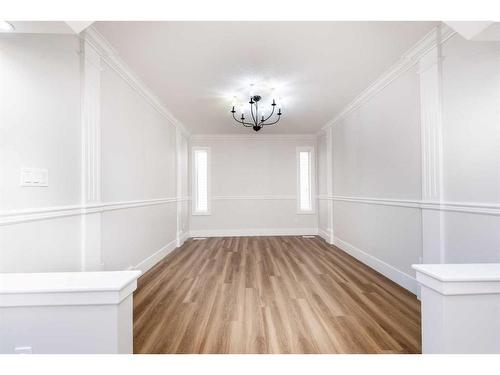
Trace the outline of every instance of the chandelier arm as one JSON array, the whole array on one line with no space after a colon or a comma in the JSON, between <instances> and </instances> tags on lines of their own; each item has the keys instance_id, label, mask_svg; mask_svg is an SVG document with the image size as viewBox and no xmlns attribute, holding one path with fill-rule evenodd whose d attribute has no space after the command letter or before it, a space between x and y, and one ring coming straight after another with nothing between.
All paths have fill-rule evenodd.
<instances>
[{"instance_id":1,"label":"chandelier arm","mask_svg":"<svg viewBox=\"0 0 500 375\"><path fill-rule=\"evenodd\" d=\"M249 123L247 123L236 118L233 112L233 119L237 122L245 126L246 127L253 127L253 125Z\"/></svg>"},{"instance_id":2,"label":"chandelier arm","mask_svg":"<svg viewBox=\"0 0 500 375\"><path fill-rule=\"evenodd\" d=\"M268 126L273 125L279 122L279 121L281 117L282 116L278 116L278 119L275 121L271 123L265 124L263 123L260 125L264 126Z\"/></svg>"},{"instance_id":3,"label":"chandelier arm","mask_svg":"<svg viewBox=\"0 0 500 375\"><path fill-rule=\"evenodd\" d=\"M272 106L272 111L271 113L265 120L261 121L261 125L262 124L268 120L273 115L275 108L275 106Z\"/></svg>"}]
</instances>

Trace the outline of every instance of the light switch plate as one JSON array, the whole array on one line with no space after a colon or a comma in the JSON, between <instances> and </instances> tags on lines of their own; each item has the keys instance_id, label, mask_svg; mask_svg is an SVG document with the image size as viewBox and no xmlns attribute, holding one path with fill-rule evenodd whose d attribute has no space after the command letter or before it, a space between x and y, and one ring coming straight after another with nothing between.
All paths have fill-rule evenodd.
<instances>
[{"instance_id":1,"label":"light switch plate","mask_svg":"<svg viewBox=\"0 0 500 375\"><path fill-rule=\"evenodd\" d=\"M48 187L48 169L38 168L21 168L21 186L28 187Z\"/></svg>"}]
</instances>

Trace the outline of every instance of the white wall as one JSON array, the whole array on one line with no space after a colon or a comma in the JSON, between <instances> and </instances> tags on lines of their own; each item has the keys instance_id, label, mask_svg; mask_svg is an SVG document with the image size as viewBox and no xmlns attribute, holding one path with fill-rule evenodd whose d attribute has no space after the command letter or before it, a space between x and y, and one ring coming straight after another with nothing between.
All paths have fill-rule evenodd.
<instances>
[{"instance_id":1,"label":"white wall","mask_svg":"<svg viewBox=\"0 0 500 375\"><path fill-rule=\"evenodd\" d=\"M469 202L482 205L499 207L500 203L500 42L470 42L457 35L443 45L443 106L444 200L448 202ZM450 263L477 262L500 262L500 216L497 209L496 215L489 215L458 212L444 212L445 237L445 260Z\"/></svg>"},{"instance_id":2,"label":"white wall","mask_svg":"<svg viewBox=\"0 0 500 375\"><path fill-rule=\"evenodd\" d=\"M81 41L78 36L32 34L1 35L0 40L0 159L0 272L34 272L126 269L132 267L146 270L184 241L188 230L188 207L187 180L188 176L187 137L179 124L115 54L105 40L94 34L85 35ZM49 172L49 187L20 187L20 167L48 168Z\"/></svg>"},{"instance_id":3,"label":"white wall","mask_svg":"<svg viewBox=\"0 0 500 375\"><path fill-rule=\"evenodd\" d=\"M101 73L101 94L100 98L102 139L102 203L173 198L166 203L104 212L102 216L102 253L105 270L124 269L138 264L172 242L176 240L176 220L177 208L175 200L176 194L176 136L174 127L115 71L105 64Z\"/></svg>"},{"instance_id":4,"label":"white wall","mask_svg":"<svg viewBox=\"0 0 500 375\"><path fill-rule=\"evenodd\" d=\"M80 201L80 136L80 88L79 41L76 36L60 35L0 34L0 241L0 272L16 272L78 270L80 265L80 222L78 217L72 217L32 222L23 222L13 225L2 225L3 219L45 208L78 205ZM21 167L47 168L49 172L49 187L20 187Z\"/></svg>"},{"instance_id":5,"label":"white wall","mask_svg":"<svg viewBox=\"0 0 500 375\"><path fill-rule=\"evenodd\" d=\"M420 118L418 76L414 67L401 75L389 85L336 125L333 130L333 191L335 197L398 199L421 200L420 171ZM408 275L412 275L411 264L418 263L421 256L421 236L420 211L414 208L390 206L338 200L334 204L334 230L336 239L366 253Z\"/></svg>"},{"instance_id":6,"label":"white wall","mask_svg":"<svg viewBox=\"0 0 500 375\"><path fill-rule=\"evenodd\" d=\"M267 137L264 133L257 136L241 137L222 136L218 139L214 137L194 137L191 143L191 147L209 147L211 151L211 215L191 215L191 233L197 236L221 235L284 234L308 234L317 232L317 213L309 214L297 214L297 173L296 150L298 146L315 146L315 139L304 137L304 141L285 137Z\"/></svg>"},{"instance_id":7,"label":"white wall","mask_svg":"<svg viewBox=\"0 0 500 375\"><path fill-rule=\"evenodd\" d=\"M415 293L416 285L410 264L422 262L425 245L440 253L441 262L456 263L500 262L500 126L500 110L500 44L493 42L480 42L468 41L445 30L441 35L453 35L445 37L442 45L437 44L430 38L419 45L431 47L411 51L352 103L334 122L331 128L318 134L320 233L334 232L333 243ZM437 214L438 225L431 224L431 231L424 231L424 215ZM421 194L431 184L437 184L437 192L430 201ZM327 173L332 174L333 190L331 197L327 192ZM443 64L435 77L425 72L440 63ZM332 148L332 165L328 171L327 148ZM431 53L441 54L444 58L433 60ZM329 212L326 204L333 200L333 212ZM434 106L435 97L442 100L442 106ZM328 145L328 131L332 132L332 144ZM329 215L333 216L330 226L328 220ZM434 132L430 138L429 128Z\"/></svg>"}]
</instances>

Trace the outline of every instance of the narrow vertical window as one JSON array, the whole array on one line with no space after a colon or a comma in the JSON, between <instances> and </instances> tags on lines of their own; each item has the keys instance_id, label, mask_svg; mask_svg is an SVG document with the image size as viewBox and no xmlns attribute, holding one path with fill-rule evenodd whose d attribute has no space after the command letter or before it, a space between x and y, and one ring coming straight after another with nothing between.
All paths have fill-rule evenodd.
<instances>
[{"instance_id":1,"label":"narrow vertical window","mask_svg":"<svg viewBox=\"0 0 500 375\"><path fill-rule=\"evenodd\" d=\"M312 185L313 180L312 175L312 169L313 165L312 160L312 148L298 148L297 151L298 177L298 213L313 213L313 199L312 192L313 188Z\"/></svg>"},{"instance_id":2,"label":"narrow vertical window","mask_svg":"<svg viewBox=\"0 0 500 375\"><path fill-rule=\"evenodd\" d=\"M205 148L193 148L193 178L192 180L193 184L193 214L209 214L209 149Z\"/></svg>"}]
</instances>

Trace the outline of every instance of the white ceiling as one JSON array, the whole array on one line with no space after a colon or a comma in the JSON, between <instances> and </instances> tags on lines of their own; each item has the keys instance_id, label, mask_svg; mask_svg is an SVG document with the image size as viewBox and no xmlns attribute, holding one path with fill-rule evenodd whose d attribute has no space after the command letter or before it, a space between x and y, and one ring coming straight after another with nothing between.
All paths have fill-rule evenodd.
<instances>
[{"instance_id":1,"label":"white ceiling","mask_svg":"<svg viewBox=\"0 0 500 375\"><path fill-rule=\"evenodd\" d=\"M222 133L247 134L253 130L236 126L229 113L232 103L246 103L253 83L256 93L270 100L272 94L283 107L283 117L276 127L264 128L264 133L312 133L317 131L400 57L409 48L435 26L437 22L169 22L98 22L93 25L113 45L120 55L158 96L175 116L194 134Z\"/></svg>"}]
</instances>

